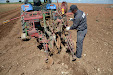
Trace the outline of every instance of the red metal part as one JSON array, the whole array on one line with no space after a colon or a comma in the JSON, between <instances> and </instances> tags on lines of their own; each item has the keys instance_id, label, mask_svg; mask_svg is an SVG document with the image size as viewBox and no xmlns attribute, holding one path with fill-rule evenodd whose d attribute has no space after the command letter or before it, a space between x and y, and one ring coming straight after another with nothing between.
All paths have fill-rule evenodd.
<instances>
[{"instance_id":1,"label":"red metal part","mask_svg":"<svg viewBox=\"0 0 113 75\"><path fill-rule=\"evenodd\" d=\"M39 34L37 33L35 33L30 36L32 37L39 37Z\"/></svg>"},{"instance_id":2,"label":"red metal part","mask_svg":"<svg viewBox=\"0 0 113 75\"><path fill-rule=\"evenodd\" d=\"M31 37L32 34L37 33L37 31L33 26L32 30L28 30L28 33Z\"/></svg>"},{"instance_id":3,"label":"red metal part","mask_svg":"<svg viewBox=\"0 0 113 75\"><path fill-rule=\"evenodd\" d=\"M31 12L25 12L23 13L24 19L25 20L31 20L38 19L42 19L43 18L42 13L41 11L33 11Z\"/></svg>"},{"instance_id":4,"label":"red metal part","mask_svg":"<svg viewBox=\"0 0 113 75\"><path fill-rule=\"evenodd\" d=\"M12 21L10 20L15 20L21 17L20 15L19 17L17 17L9 20Z\"/></svg>"},{"instance_id":5,"label":"red metal part","mask_svg":"<svg viewBox=\"0 0 113 75\"><path fill-rule=\"evenodd\" d=\"M31 22L29 24L30 26L28 30L26 31L28 31L28 35L32 37L39 37L37 30L36 30L34 22L37 20L42 19L43 18L42 13L41 11L31 11L29 12L23 12L23 14L21 15L24 19L25 22Z\"/></svg>"},{"instance_id":6,"label":"red metal part","mask_svg":"<svg viewBox=\"0 0 113 75\"><path fill-rule=\"evenodd\" d=\"M28 20L37 19L42 19L44 17L40 16L36 16L36 17L24 18L24 20Z\"/></svg>"}]
</instances>

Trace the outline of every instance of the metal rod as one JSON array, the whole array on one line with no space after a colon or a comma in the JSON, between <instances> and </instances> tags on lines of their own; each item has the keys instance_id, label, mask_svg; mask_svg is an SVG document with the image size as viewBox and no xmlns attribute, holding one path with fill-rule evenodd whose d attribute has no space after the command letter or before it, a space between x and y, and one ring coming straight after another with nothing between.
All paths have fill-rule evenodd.
<instances>
[{"instance_id":1,"label":"metal rod","mask_svg":"<svg viewBox=\"0 0 113 75\"><path fill-rule=\"evenodd\" d=\"M27 27L26 23L25 21L25 32L27 37L27 30L26 25Z\"/></svg>"}]
</instances>

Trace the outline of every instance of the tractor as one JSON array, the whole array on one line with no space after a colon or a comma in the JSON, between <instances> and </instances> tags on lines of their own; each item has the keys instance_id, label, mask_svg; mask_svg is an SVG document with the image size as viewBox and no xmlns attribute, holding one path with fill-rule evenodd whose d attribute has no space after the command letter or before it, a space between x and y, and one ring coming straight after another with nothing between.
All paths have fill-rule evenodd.
<instances>
[{"instance_id":1,"label":"tractor","mask_svg":"<svg viewBox=\"0 0 113 75\"><path fill-rule=\"evenodd\" d=\"M67 47L71 52L73 57L74 53L74 44L71 39L70 34L70 33L65 31L65 29L68 24L67 17L66 12L67 14L68 5L67 7L67 2L62 2L61 6L60 8L58 3L58 8L55 4L51 4L51 1L49 0L44 0L44 3L41 3L40 0L32 0L34 1L33 3L35 4L28 3L28 0L25 0L25 4L21 6L21 20L22 30L21 39L24 41L30 39L31 37L35 37L38 43L44 47L42 47L44 51L44 53L45 51L47 56L46 61L46 63L50 62L52 59L51 55L56 54L61 52L62 46L61 47L62 42L66 42ZM58 22L57 19L61 19L61 22Z\"/></svg>"}]
</instances>

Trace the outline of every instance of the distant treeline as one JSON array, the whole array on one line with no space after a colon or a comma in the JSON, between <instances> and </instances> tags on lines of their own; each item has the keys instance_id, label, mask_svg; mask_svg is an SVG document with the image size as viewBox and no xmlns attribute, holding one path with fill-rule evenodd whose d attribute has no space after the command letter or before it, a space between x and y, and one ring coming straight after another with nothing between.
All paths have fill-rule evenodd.
<instances>
[{"instance_id":1,"label":"distant treeline","mask_svg":"<svg viewBox=\"0 0 113 75\"><path fill-rule=\"evenodd\" d=\"M113 0L58 0L60 2L65 1L69 3L89 3L102 4L113 4ZM20 0L8 0L11 2L19 2ZM0 3L6 3L6 0L0 0ZM57 2L57 0L53 0L51 1L53 2ZM33 0L29 0L29 2L33 2ZM41 2L44 2L44 0L41 0ZM21 0L23 2L25 0Z\"/></svg>"}]
</instances>

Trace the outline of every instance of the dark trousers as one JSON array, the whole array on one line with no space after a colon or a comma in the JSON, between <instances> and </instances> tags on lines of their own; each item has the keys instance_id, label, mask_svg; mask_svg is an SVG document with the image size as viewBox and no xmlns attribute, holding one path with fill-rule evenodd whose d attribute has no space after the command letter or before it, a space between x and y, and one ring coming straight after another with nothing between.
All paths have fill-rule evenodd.
<instances>
[{"instance_id":1,"label":"dark trousers","mask_svg":"<svg viewBox=\"0 0 113 75\"><path fill-rule=\"evenodd\" d=\"M87 29L86 29L82 31L77 31L77 41L76 50L76 54L77 58L81 58L83 46L83 41L87 32Z\"/></svg>"}]
</instances>

